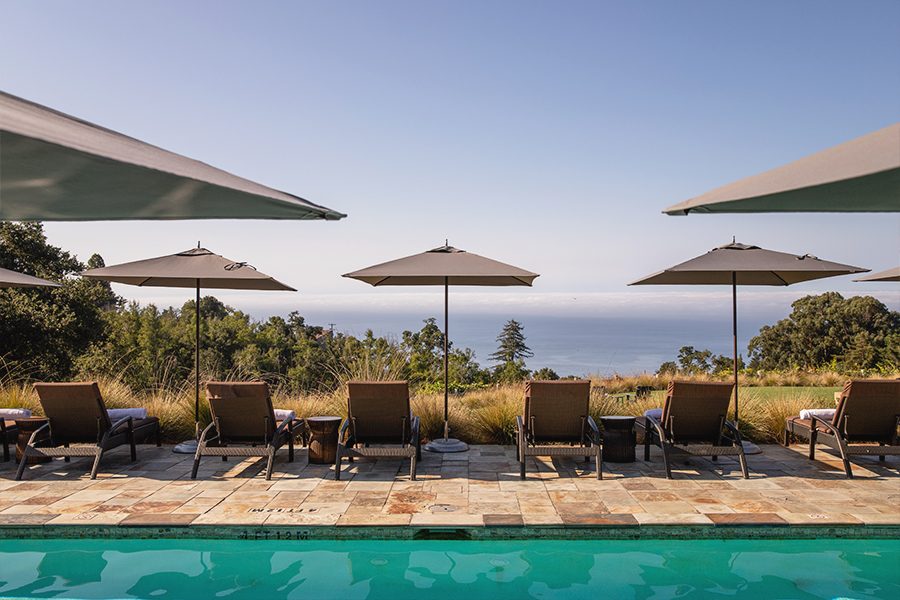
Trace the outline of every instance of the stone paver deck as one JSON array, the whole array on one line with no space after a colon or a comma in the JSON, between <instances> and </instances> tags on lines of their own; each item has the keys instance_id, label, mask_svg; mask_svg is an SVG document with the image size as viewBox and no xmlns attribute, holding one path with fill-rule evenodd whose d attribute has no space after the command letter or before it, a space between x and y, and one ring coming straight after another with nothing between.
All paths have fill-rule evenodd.
<instances>
[{"instance_id":1,"label":"stone paver deck","mask_svg":"<svg viewBox=\"0 0 900 600\"><path fill-rule=\"evenodd\" d=\"M409 462L396 459L356 459L352 466L345 463L340 482L333 481L333 466L308 464L306 450L299 450L293 463L280 451L271 482L264 479L264 459L203 458L197 480L189 479L193 456L174 454L171 447L138 446L138 461L130 463L127 448L118 448L104 457L97 480L89 480L90 458L30 466L21 482L14 481L15 461L0 463L0 526L88 525L93 526L246 526L473 527L702 525L815 526L900 526L900 458L853 458L854 480L845 478L839 459L825 450L817 451L817 461L807 460L805 446L782 447L770 444L758 455L747 456L752 476L744 481L737 461L722 456L717 462L697 457L676 462L673 480L666 480L659 451L655 449L649 463L642 460L640 446L636 463L604 463L604 479L598 481L592 467L586 471L582 462L570 459L528 458L526 481L520 481L514 447L473 445L468 452L452 454L423 453L416 482L409 479Z\"/></svg>"}]
</instances>

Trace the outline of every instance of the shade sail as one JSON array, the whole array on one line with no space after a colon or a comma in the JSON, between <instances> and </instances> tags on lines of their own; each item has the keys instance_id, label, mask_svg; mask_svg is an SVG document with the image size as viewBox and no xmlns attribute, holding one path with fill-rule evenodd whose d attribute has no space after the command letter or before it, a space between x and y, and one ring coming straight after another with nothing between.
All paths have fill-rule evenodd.
<instances>
[{"instance_id":1,"label":"shade sail","mask_svg":"<svg viewBox=\"0 0 900 600\"><path fill-rule=\"evenodd\" d=\"M0 267L0 288L37 287L62 287L59 283L54 282L6 269Z\"/></svg>"},{"instance_id":2,"label":"shade sail","mask_svg":"<svg viewBox=\"0 0 900 600\"><path fill-rule=\"evenodd\" d=\"M885 128L833 147L764 173L734 182L668 208L662 211L670 215L685 215L689 213L825 212L900 212L900 122Z\"/></svg>"},{"instance_id":3,"label":"shade sail","mask_svg":"<svg viewBox=\"0 0 900 600\"><path fill-rule=\"evenodd\" d=\"M42 221L203 219L340 219L346 215L291 194L275 190L183 156L162 149L88 122L0 91L0 220Z\"/></svg>"},{"instance_id":4,"label":"shade sail","mask_svg":"<svg viewBox=\"0 0 900 600\"><path fill-rule=\"evenodd\" d=\"M855 282L896 282L900 281L900 267L896 267L888 270L876 273L857 279L852 280Z\"/></svg>"},{"instance_id":5,"label":"shade sail","mask_svg":"<svg viewBox=\"0 0 900 600\"><path fill-rule=\"evenodd\" d=\"M275 290L292 291L296 290L260 272L245 263L232 261L203 248L196 248L177 254L95 269L79 273L84 277L138 286L196 288L246 290Z\"/></svg>"},{"instance_id":6,"label":"shade sail","mask_svg":"<svg viewBox=\"0 0 900 600\"><path fill-rule=\"evenodd\" d=\"M865 269L822 260L810 255L801 256L762 249L756 246L732 243L713 249L705 254L635 281L627 285L732 285L732 273L736 276L736 285L785 286L805 281L869 271Z\"/></svg>"},{"instance_id":7,"label":"shade sail","mask_svg":"<svg viewBox=\"0 0 900 600\"><path fill-rule=\"evenodd\" d=\"M513 266L445 245L441 247L422 253L376 265L343 275L345 277L361 280L374 286L392 285L421 286L435 285L468 286L531 286L534 279L540 275Z\"/></svg>"}]
</instances>

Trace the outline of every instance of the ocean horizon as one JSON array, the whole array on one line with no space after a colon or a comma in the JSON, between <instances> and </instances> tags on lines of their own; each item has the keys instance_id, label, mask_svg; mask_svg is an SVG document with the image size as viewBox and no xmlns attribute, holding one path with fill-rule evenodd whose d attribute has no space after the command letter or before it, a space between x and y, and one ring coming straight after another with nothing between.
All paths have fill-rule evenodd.
<instances>
[{"instance_id":1,"label":"ocean horizon","mask_svg":"<svg viewBox=\"0 0 900 600\"><path fill-rule=\"evenodd\" d=\"M530 315L511 317L498 315L450 314L449 339L454 348L471 348L475 353L476 361L483 367L496 365L487 357L497 350L497 338L508 319L514 318L524 325L525 343L535 355L525 361L531 371L549 367L559 375L629 375L656 371L663 362L676 361L679 350L684 346L692 346L698 350L710 350L713 354L732 356L732 323L730 319L716 318L632 318ZM334 313L327 315L329 322L323 322L317 313L303 314L308 325L318 325L362 339L370 328L376 337L402 339L402 331L420 331L427 317L382 313ZM746 360L748 343L763 325L774 324L771 320L750 317L739 323L738 338L738 351ZM443 331L443 314L433 316Z\"/></svg>"}]
</instances>

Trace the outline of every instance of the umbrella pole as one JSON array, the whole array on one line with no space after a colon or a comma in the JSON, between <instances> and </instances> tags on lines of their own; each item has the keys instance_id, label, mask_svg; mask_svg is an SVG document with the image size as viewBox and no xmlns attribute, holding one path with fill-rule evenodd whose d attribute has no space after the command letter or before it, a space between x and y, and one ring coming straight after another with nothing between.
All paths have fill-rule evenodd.
<instances>
[{"instance_id":1,"label":"umbrella pole","mask_svg":"<svg viewBox=\"0 0 900 600\"><path fill-rule=\"evenodd\" d=\"M445 275L445 305L444 350L444 422L444 438L433 440L425 445L424 449L431 452L445 453L466 451L468 448L467 444L456 439L449 438L449 412L448 365L448 350L449 344L448 340L449 308L449 277Z\"/></svg>"},{"instance_id":2,"label":"umbrella pole","mask_svg":"<svg viewBox=\"0 0 900 600\"><path fill-rule=\"evenodd\" d=\"M199 365L200 321L200 280L196 279L195 325L195 435L193 439L178 444L173 448L173 452L183 454L195 454L199 443L200 434L199 427Z\"/></svg>"},{"instance_id":3,"label":"umbrella pole","mask_svg":"<svg viewBox=\"0 0 900 600\"><path fill-rule=\"evenodd\" d=\"M200 339L200 280L196 279L196 300L195 307L196 311L195 346L195 439L199 440L199 369L200 351L199 347Z\"/></svg>"},{"instance_id":4,"label":"umbrella pole","mask_svg":"<svg viewBox=\"0 0 900 600\"><path fill-rule=\"evenodd\" d=\"M738 396L739 383L738 368L737 331L737 307L736 284L736 272L732 271L732 278L733 300L733 350L734 388L735 410L735 427L739 429ZM742 440L745 454L757 454L762 451L755 445L748 441Z\"/></svg>"},{"instance_id":5,"label":"umbrella pole","mask_svg":"<svg viewBox=\"0 0 900 600\"><path fill-rule=\"evenodd\" d=\"M734 385L735 389L734 393L735 403L735 426L739 427L738 402L738 363L737 340L737 311L736 288L736 272L732 271L732 278L733 304L733 359Z\"/></svg>"},{"instance_id":6,"label":"umbrella pole","mask_svg":"<svg viewBox=\"0 0 900 600\"><path fill-rule=\"evenodd\" d=\"M444 347L444 371L443 375L444 379L444 415L445 419L444 424L444 441L447 442L449 437L448 390L448 334L449 312L448 308L449 300L449 278L445 275L445 310Z\"/></svg>"}]
</instances>

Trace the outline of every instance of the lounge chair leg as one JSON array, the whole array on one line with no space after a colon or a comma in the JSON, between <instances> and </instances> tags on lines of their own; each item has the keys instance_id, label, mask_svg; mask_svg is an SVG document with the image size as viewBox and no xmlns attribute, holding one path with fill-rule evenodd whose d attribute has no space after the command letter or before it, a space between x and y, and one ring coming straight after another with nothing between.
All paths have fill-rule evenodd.
<instances>
[{"instance_id":1,"label":"lounge chair leg","mask_svg":"<svg viewBox=\"0 0 900 600\"><path fill-rule=\"evenodd\" d=\"M3 458L4 462L6 462L10 460L10 454L9 445L4 438L3 443ZM7 433L4 430L3 434Z\"/></svg>"},{"instance_id":2,"label":"lounge chair leg","mask_svg":"<svg viewBox=\"0 0 900 600\"><path fill-rule=\"evenodd\" d=\"M293 461L294 463L294 444L293 435L291 434L288 439L289 447L289 458L288 462L292 463Z\"/></svg>"},{"instance_id":3,"label":"lounge chair leg","mask_svg":"<svg viewBox=\"0 0 900 600\"><path fill-rule=\"evenodd\" d=\"M817 439L816 423L813 423L810 434L810 438L809 459L814 461L815 457L815 446Z\"/></svg>"},{"instance_id":4,"label":"lounge chair leg","mask_svg":"<svg viewBox=\"0 0 900 600\"><path fill-rule=\"evenodd\" d=\"M665 443L661 443L661 447L663 455L663 458L665 466L666 478L669 479L673 479L672 475L671 470L670 462L667 448Z\"/></svg>"},{"instance_id":5,"label":"lounge chair leg","mask_svg":"<svg viewBox=\"0 0 900 600\"><path fill-rule=\"evenodd\" d=\"M23 456L19 464L15 478L16 482L17 481L21 480L23 475L26 464L26 461L29 454L29 447L26 447L23 453Z\"/></svg>"},{"instance_id":6,"label":"lounge chair leg","mask_svg":"<svg viewBox=\"0 0 900 600\"><path fill-rule=\"evenodd\" d=\"M90 478L92 480L96 479L97 471L98 473L99 463L103 454L103 450L101 448L96 455L95 459L91 473Z\"/></svg>"},{"instance_id":7,"label":"lounge chair leg","mask_svg":"<svg viewBox=\"0 0 900 600\"><path fill-rule=\"evenodd\" d=\"M644 435L644 461L649 463L650 457L650 438L651 434L648 428Z\"/></svg>"},{"instance_id":8,"label":"lounge chair leg","mask_svg":"<svg viewBox=\"0 0 900 600\"><path fill-rule=\"evenodd\" d=\"M749 479L749 472L745 454L742 452L739 456L743 477L745 479Z\"/></svg>"},{"instance_id":9,"label":"lounge chair leg","mask_svg":"<svg viewBox=\"0 0 900 600\"><path fill-rule=\"evenodd\" d=\"M597 474L597 479L602 481L602 449L598 446L597 454L595 458L596 462Z\"/></svg>"},{"instance_id":10,"label":"lounge chair leg","mask_svg":"<svg viewBox=\"0 0 900 600\"><path fill-rule=\"evenodd\" d=\"M136 446L133 437L132 437L130 445L131 461L132 462L136 461L137 459Z\"/></svg>"},{"instance_id":11,"label":"lounge chair leg","mask_svg":"<svg viewBox=\"0 0 900 600\"><path fill-rule=\"evenodd\" d=\"M340 481L341 461L341 446L339 443L336 450L335 461L335 474L334 481Z\"/></svg>"},{"instance_id":12,"label":"lounge chair leg","mask_svg":"<svg viewBox=\"0 0 900 600\"><path fill-rule=\"evenodd\" d=\"M416 473L417 459L415 455L414 454L411 458L411 480L414 481L416 480Z\"/></svg>"},{"instance_id":13,"label":"lounge chair leg","mask_svg":"<svg viewBox=\"0 0 900 600\"><path fill-rule=\"evenodd\" d=\"M273 470L274 460L274 450L270 450L267 463L266 474L265 478L267 481L271 480Z\"/></svg>"},{"instance_id":14,"label":"lounge chair leg","mask_svg":"<svg viewBox=\"0 0 900 600\"><path fill-rule=\"evenodd\" d=\"M784 446L789 448L790 444L790 431L785 426L784 435Z\"/></svg>"}]
</instances>

